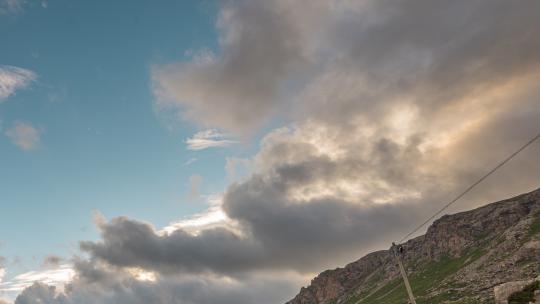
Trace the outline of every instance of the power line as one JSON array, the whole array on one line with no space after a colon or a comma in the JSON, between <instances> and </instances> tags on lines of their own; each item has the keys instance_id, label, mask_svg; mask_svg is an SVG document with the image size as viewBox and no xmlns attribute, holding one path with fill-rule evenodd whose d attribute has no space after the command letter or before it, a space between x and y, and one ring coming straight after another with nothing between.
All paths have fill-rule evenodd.
<instances>
[{"instance_id":1,"label":"power line","mask_svg":"<svg viewBox=\"0 0 540 304\"><path fill-rule=\"evenodd\" d=\"M417 227L412 231L403 237L398 243L401 243L415 233L454 203L460 199L479 184L499 169L507 163L513 158L517 155L524 150L534 142L540 138L540 133L534 137L516 151L509 156L501 162L486 174L479 179L474 183L463 191L463 192L446 204L438 211Z\"/></svg>"}]
</instances>

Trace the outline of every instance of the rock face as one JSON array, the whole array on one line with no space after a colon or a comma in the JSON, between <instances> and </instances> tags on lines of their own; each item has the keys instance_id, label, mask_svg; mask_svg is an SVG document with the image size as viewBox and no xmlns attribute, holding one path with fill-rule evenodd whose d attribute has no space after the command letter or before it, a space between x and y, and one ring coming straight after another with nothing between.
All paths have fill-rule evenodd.
<instances>
[{"instance_id":1,"label":"rock face","mask_svg":"<svg viewBox=\"0 0 540 304\"><path fill-rule=\"evenodd\" d=\"M402 246L405 248L404 261L418 303L494 303L493 287L504 283L514 281L525 281L534 278L540 274L540 188L538 190L509 199L487 205L477 209L452 215L445 215L433 223L424 235L408 241ZM383 304L406 303L406 294L395 261L387 250L372 253L342 268L323 272L313 280L309 286L302 288L299 294L286 304L367 304L372 303Z\"/></svg>"},{"instance_id":2,"label":"rock face","mask_svg":"<svg viewBox=\"0 0 540 304\"><path fill-rule=\"evenodd\" d=\"M508 300L507 300L512 293L522 290L526 286L531 283L535 281L540 281L540 275L535 279L523 281L517 281L504 283L494 287L494 292L495 304L508 304ZM536 293L535 294L537 299L540 294Z\"/></svg>"}]
</instances>

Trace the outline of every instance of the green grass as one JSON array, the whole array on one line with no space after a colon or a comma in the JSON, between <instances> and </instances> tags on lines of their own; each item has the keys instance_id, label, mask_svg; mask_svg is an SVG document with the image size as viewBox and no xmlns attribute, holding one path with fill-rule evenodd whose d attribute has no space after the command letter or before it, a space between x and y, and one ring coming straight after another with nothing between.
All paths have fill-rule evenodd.
<instances>
[{"instance_id":1,"label":"green grass","mask_svg":"<svg viewBox=\"0 0 540 304\"><path fill-rule=\"evenodd\" d=\"M475 261L486 252L482 249L476 249L459 258L455 258L443 257L440 261L430 263L418 272L410 276L410 282L418 304L428 304L440 303L446 301L458 301L462 296L454 290L450 289L430 299L427 295L431 289L440 285L444 279L452 275L462 268ZM407 296L405 288L401 278L397 278L389 282L383 287L367 297L360 300L359 297L353 297L345 304L395 304L406 303Z\"/></svg>"},{"instance_id":2,"label":"green grass","mask_svg":"<svg viewBox=\"0 0 540 304\"><path fill-rule=\"evenodd\" d=\"M380 272L373 273L366 281L362 283L362 289L360 293L358 294L351 295L345 302L345 304L352 304L356 303L360 299L364 297L365 297L371 293L377 288L377 284L381 282L381 281L385 279L385 274L386 273L378 271Z\"/></svg>"},{"instance_id":3,"label":"green grass","mask_svg":"<svg viewBox=\"0 0 540 304\"><path fill-rule=\"evenodd\" d=\"M401 278L395 279L391 281L384 286L360 302L355 299L351 299L350 301L346 302L347 304L360 303L364 304L377 303L385 304L390 303L400 303L398 302L392 302L396 295L400 297L406 296L405 290Z\"/></svg>"},{"instance_id":4,"label":"green grass","mask_svg":"<svg viewBox=\"0 0 540 304\"><path fill-rule=\"evenodd\" d=\"M535 235L539 233L540 233L540 217L537 217L533 222L529 228L528 235L531 236Z\"/></svg>"}]
</instances>

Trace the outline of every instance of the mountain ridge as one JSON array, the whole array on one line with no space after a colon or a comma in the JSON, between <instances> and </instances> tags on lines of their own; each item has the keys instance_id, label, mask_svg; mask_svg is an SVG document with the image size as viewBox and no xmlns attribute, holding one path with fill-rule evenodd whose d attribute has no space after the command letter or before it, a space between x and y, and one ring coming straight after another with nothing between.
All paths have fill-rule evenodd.
<instances>
[{"instance_id":1,"label":"mountain ridge","mask_svg":"<svg viewBox=\"0 0 540 304\"><path fill-rule=\"evenodd\" d=\"M405 250L403 261L409 275L418 304L427 303L493 303L493 287L499 284L515 280L529 279L540 275L540 188L533 191L467 211L443 216L432 223L425 234L409 240L402 244ZM341 268L324 271L311 281L310 285L301 289L299 294L285 304L389 304L406 303L406 293L394 259L388 250L380 250L371 253Z\"/></svg>"}]
</instances>

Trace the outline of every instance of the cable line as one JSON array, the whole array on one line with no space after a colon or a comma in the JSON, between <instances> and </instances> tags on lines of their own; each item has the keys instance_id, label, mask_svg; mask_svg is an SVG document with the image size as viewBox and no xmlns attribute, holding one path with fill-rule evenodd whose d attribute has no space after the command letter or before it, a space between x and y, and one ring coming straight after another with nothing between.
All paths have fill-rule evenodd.
<instances>
[{"instance_id":1,"label":"cable line","mask_svg":"<svg viewBox=\"0 0 540 304\"><path fill-rule=\"evenodd\" d=\"M417 227L412 231L403 237L397 244L401 243L419 230L440 214L450 206L467 194L470 191L499 169L507 163L513 158L533 143L540 138L540 133L534 137L516 151L509 156L501 162L486 174L479 179L474 183L463 191L463 192L446 204L438 211Z\"/></svg>"}]
</instances>

